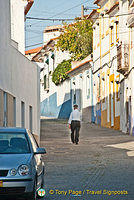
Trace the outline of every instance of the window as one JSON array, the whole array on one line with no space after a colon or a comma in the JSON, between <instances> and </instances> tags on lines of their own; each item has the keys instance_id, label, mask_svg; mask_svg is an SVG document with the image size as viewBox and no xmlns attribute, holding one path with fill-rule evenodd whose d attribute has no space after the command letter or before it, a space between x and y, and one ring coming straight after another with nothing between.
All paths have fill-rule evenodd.
<instances>
[{"instance_id":1,"label":"window","mask_svg":"<svg viewBox=\"0 0 134 200\"><path fill-rule=\"evenodd\" d=\"M114 28L115 27L111 26L111 45L114 44Z\"/></svg>"},{"instance_id":2,"label":"window","mask_svg":"<svg viewBox=\"0 0 134 200\"><path fill-rule=\"evenodd\" d=\"M44 90L45 90L49 88L49 77L46 76L48 75L44 75Z\"/></svg>"},{"instance_id":3,"label":"window","mask_svg":"<svg viewBox=\"0 0 134 200\"><path fill-rule=\"evenodd\" d=\"M116 40L120 39L119 38L119 22L116 22Z\"/></svg>"},{"instance_id":4,"label":"window","mask_svg":"<svg viewBox=\"0 0 134 200\"><path fill-rule=\"evenodd\" d=\"M120 101L120 89L119 84L116 83L116 101Z\"/></svg>"},{"instance_id":5,"label":"window","mask_svg":"<svg viewBox=\"0 0 134 200\"><path fill-rule=\"evenodd\" d=\"M16 99L17 98L13 97L13 105L14 115L13 113L14 117L14 123L13 121L14 124L14 128L16 125Z\"/></svg>"},{"instance_id":6,"label":"window","mask_svg":"<svg viewBox=\"0 0 134 200\"><path fill-rule=\"evenodd\" d=\"M32 133L32 129L33 127L32 126L33 122L32 121L33 119L32 114L33 116L32 106L29 106L29 129Z\"/></svg>"},{"instance_id":7,"label":"window","mask_svg":"<svg viewBox=\"0 0 134 200\"><path fill-rule=\"evenodd\" d=\"M100 98L101 92L100 94L101 90L101 85L100 78L100 74L98 74L97 88L97 102L100 102Z\"/></svg>"},{"instance_id":8,"label":"window","mask_svg":"<svg viewBox=\"0 0 134 200\"><path fill-rule=\"evenodd\" d=\"M21 127L24 128L25 126L25 103L21 101Z\"/></svg>"},{"instance_id":9,"label":"window","mask_svg":"<svg viewBox=\"0 0 134 200\"><path fill-rule=\"evenodd\" d=\"M7 126L7 122L8 124L7 119L7 94L8 93L4 92L4 119L3 126Z\"/></svg>"},{"instance_id":10,"label":"window","mask_svg":"<svg viewBox=\"0 0 134 200\"><path fill-rule=\"evenodd\" d=\"M133 31L134 33L134 28L132 26L131 29L131 47L130 45L131 49L134 47L133 40L134 42L134 36Z\"/></svg>"},{"instance_id":11,"label":"window","mask_svg":"<svg viewBox=\"0 0 134 200\"><path fill-rule=\"evenodd\" d=\"M105 103L105 74L103 72L102 79L102 103Z\"/></svg>"},{"instance_id":12,"label":"window","mask_svg":"<svg viewBox=\"0 0 134 200\"><path fill-rule=\"evenodd\" d=\"M104 37L104 28L105 26L104 27L105 23L104 25L105 20L104 22L104 17L102 15L102 40Z\"/></svg>"},{"instance_id":13,"label":"window","mask_svg":"<svg viewBox=\"0 0 134 200\"><path fill-rule=\"evenodd\" d=\"M73 104L76 104L76 93L74 93L74 97Z\"/></svg>"},{"instance_id":14,"label":"window","mask_svg":"<svg viewBox=\"0 0 134 200\"><path fill-rule=\"evenodd\" d=\"M0 154L21 154L30 153L30 150L28 141L26 136L25 133L13 132L15 133L9 132L1 132L0 135Z\"/></svg>"},{"instance_id":15,"label":"window","mask_svg":"<svg viewBox=\"0 0 134 200\"><path fill-rule=\"evenodd\" d=\"M89 73L86 77L86 92L87 98L90 98L90 80Z\"/></svg>"},{"instance_id":16,"label":"window","mask_svg":"<svg viewBox=\"0 0 134 200\"><path fill-rule=\"evenodd\" d=\"M46 89L46 74L44 77L44 89Z\"/></svg>"},{"instance_id":17,"label":"window","mask_svg":"<svg viewBox=\"0 0 134 200\"><path fill-rule=\"evenodd\" d=\"M35 152L37 151L35 150L39 147L37 142L34 137L33 134L32 134L28 132L29 137L32 144L33 150Z\"/></svg>"}]
</instances>

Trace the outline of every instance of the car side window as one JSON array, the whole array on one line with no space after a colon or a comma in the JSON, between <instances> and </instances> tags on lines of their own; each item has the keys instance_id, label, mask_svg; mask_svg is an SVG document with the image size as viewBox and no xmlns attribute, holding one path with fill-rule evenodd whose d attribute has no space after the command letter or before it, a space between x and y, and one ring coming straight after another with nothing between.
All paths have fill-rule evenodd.
<instances>
[{"instance_id":1,"label":"car side window","mask_svg":"<svg viewBox=\"0 0 134 200\"><path fill-rule=\"evenodd\" d=\"M34 137L30 132L29 135L33 148L33 151L36 152L36 150L38 147L38 145Z\"/></svg>"}]
</instances>

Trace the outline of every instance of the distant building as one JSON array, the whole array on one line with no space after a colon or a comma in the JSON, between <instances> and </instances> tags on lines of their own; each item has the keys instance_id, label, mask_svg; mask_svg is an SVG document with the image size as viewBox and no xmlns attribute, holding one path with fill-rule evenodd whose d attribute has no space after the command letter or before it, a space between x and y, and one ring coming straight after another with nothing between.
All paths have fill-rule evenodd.
<instances>
[{"instance_id":1,"label":"distant building","mask_svg":"<svg viewBox=\"0 0 134 200\"><path fill-rule=\"evenodd\" d=\"M70 78L70 92L72 108L74 104L77 104L79 108L79 109L82 113L82 120L86 122L92 122L92 115L93 91L93 84L92 65L92 60L91 56L89 56L87 57L81 61L72 62L72 68L71 70L67 72Z\"/></svg>"},{"instance_id":2,"label":"distant building","mask_svg":"<svg viewBox=\"0 0 134 200\"><path fill-rule=\"evenodd\" d=\"M41 107L41 115L42 117L61 118L68 118L72 109L70 95L70 82L71 81L67 80L63 83L62 83L58 86L55 85L52 81L52 75L58 64L60 64L64 59L67 60L71 57L70 56L68 52L57 51L56 47L55 46L57 38L53 38L32 58L32 61L36 62L41 69L40 77L40 81Z\"/></svg>"},{"instance_id":3,"label":"distant building","mask_svg":"<svg viewBox=\"0 0 134 200\"><path fill-rule=\"evenodd\" d=\"M34 1L35 0L10 0L11 22L11 38L14 43L15 47L23 54L25 53L25 35L24 24L25 14L27 14L32 5Z\"/></svg>"},{"instance_id":4,"label":"distant building","mask_svg":"<svg viewBox=\"0 0 134 200\"><path fill-rule=\"evenodd\" d=\"M119 5L118 1L108 1L96 0L94 3L100 6L101 9L93 10L89 16L93 22L93 64L94 62L93 69L93 94L94 100L93 98L94 110L94 118L96 123L102 126L111 128L120 130L120 84L118 80L120 80L120 75L117 69L117 46L119 39L119 35L118 33L119 29L118 24L119 26L119 18L117 17L119 14ZM109 17L114 15L115 17Z\"/></svg>"},{"instance_id":5,"label":"distant building","mask_svg":"<svg viewBox=\"0 0 134 200\"><path fill-rule=\"evenodd\" d=\"M29 61L24 55L24 13L28 11L32 5L33 1L29 0L28 1L18 0L0 0L0 11L1 15L0 26L0 47L1 45L0 52L0 126L6 126L11 127L15 126L18 127L22 127L30 129L35 135L37 139L39 139L40 133L40 93L39 86L40 88L39 81L39 70L38 66Z\"/></svg>"},{"instance_id":6,"label":"distant building","mask_svg":"<svg viewBox=\"0 0 134 200\"><path fill-rule=\"evenodd\" d=\"M107 0L96 0L94 3L98 5L100 9L93 10L90 14L88 18L92 19L93 23L93 89L94 121L102 126L120 130L126 133L134 134L134 84L133 80L134 74L133 66L134 60L134 48L133 41L134 35L133 31L134 27L134 19L133 15L134 9L134 0L128 1L127 0L121 1L113 0L115 1Z\"/></svg>"},{"instance_id":7,"label":"distant building","mask_svg":"<svg viewBox=\"0 0 134 200\"><path fill-rule=\"evenodd\" d=\"M63 26L61 25L57 25L53 26L47 26L44 31L43 33L43 37L44 45L45 45L52 39L59 37L63 31Z\"/></svg>"},{"instance_id":8,"label":"distant building","mask_svg":"<svg viewBox=\"0 0 134 200\"><path fill-rule=\"evenodd\" d=\"M39 47L25 51L25 55L29 60L33 60L32 59L38 52L40 52L40 50L44 47L42 46L40 47Z\"/></svg>"}]
</instances>

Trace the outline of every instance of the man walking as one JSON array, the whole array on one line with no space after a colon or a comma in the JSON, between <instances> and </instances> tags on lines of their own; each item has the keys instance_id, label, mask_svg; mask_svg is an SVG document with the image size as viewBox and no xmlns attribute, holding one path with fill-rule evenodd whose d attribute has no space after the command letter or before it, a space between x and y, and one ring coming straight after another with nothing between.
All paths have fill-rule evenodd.
<instances>
[{"instance_id":1,"label":"man walking","mask_svg":"<svg viewBox=\"0 0 134 200\"><path fill-rule=\"evenodd\" d=\"M73 107L74 107L74 110L71 112L68 123L69 123L69 128L71 128L71 139L72 143L78 144L79 140L80 123L81 119L81 114L78 109L78 105L75 104Z\"/></svg>"}]
</instances>

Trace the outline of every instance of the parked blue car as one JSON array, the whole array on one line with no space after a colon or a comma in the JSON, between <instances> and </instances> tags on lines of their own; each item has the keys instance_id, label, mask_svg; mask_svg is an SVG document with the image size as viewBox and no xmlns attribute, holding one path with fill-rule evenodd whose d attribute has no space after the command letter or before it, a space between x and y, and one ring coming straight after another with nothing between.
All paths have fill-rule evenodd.
<instances>
[{"instance_id":1,"label":"parked blue car","mask_svg":"<svg viewBox=\"0 0 134 200\"><path fill-rule=\"evenodd\" d=\"M41 154L45 154L46 152L44 148L39 148L39 147L33 135L28 130L20 128L0 128L0 196L9 196L14 195L20 197L25 197L25 199L30 200L36 200L37 196L37 190L43 187L44 181L44 164L42 160Z\"/></svg>"}]
</instances>

